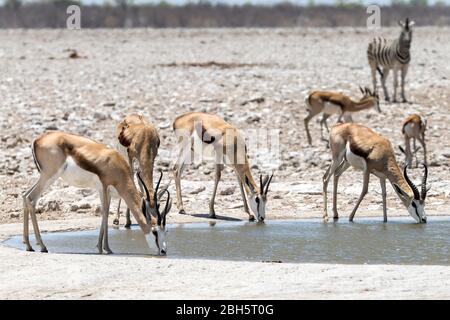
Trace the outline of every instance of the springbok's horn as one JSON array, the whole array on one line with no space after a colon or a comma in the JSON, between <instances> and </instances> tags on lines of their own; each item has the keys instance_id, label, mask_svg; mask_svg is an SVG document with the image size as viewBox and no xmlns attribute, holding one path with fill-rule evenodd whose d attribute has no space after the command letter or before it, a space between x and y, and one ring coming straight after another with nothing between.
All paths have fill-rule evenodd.
<instances>
[{"instance_id":1,"label":"springbok's horn","mask_svg":"<svg viewBox=\"0 0 450 320\"><path fill-rule=\"evenodd\" d=\"M274 173L272 173L272 174L268 180L268 182L267 182L264 194L267 195L270 183L271 183Z\"/></svg>"},{"instance_id":2,"label":"springbok's horn","mask_svg":"<svg viewBox=\"0 0 450 320\"><path fill-rule=\"evenodd\" d=\"M406 181L411 188L414 194L414 198L417 200L420 200L420 195L417 187L409 178L407 174L407 170L408 166L407 164L404 168L404 177Z\"/></svg>"},{"instance_id":3,"label":"springbok's horn","mask_svg":"<svg viewBox=\"0 0 450 320\"><path fill-rule=\"evenodd\" d=\"M147 201L150 201L150 197L149 192L146 185L145 184L141 176L140 171L138 171L136 175L137 175L138 180L140 184L143 188L145 192Z\"/></svg>"},{"instance_id":4,"label":"springbok's horn","mask_svg":"<svg viewBox=\"0 0 450 320\"><path fill-rule=\"evenodd\" d=\"M426 184L428 175L428 171L427 166L423 163L422 165L424 169L424 175L422 180L421 191L421 196L422 200L425 200L426 196L428 189L427 191Z\"/></svg>"}]
</instances>

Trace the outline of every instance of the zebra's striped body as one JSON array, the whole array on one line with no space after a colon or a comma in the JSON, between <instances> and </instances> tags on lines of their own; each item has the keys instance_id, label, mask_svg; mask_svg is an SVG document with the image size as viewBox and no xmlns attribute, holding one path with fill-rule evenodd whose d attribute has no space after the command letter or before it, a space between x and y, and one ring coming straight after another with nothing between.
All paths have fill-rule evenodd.
<instances>
[{"instance_id":1,"label":"zebra's striped body","mask_svg":"<svg viewBox=\"0 0 450 320\"><path fill-rule=\"evenodd\" d=\"M376 93L377 89L376 72L378 71L381 76L381 81L386 101L389 101L390 99L385 82L390 71L392 68L394 75L394 86L393 101L396 102L398 80L397 82L398 71L401 71L401 93L403 102L407 102L404 91L404 84L409 65L411 59L410 52L410 48L412 36L411 26L415 23L407 18L404 23L399 21L399 24L403 27L399 38L393 41L388 41L385 39L380 37L372 40L368 47L367 52L368 61L371 68L373 88Z\"/></svg>"}]
</instances>

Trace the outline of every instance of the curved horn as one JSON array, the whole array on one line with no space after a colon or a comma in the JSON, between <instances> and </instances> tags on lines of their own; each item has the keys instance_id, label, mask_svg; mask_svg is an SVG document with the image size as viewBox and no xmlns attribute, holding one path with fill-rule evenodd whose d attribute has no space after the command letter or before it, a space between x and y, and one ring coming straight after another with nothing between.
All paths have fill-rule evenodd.
<instances>
[{"instance_id":1,"label":"curved horn","mask_svg":"<svg viewBox=\"0 0 450 320\"><path fill-rule=\"evenodd\" d=\"M365 93L362 87L360 85L359 88L362 94L364 94Z\"/></svg>"},{"instance_id":2,"label":"curved horn","mask_svg":"<svg viewBox=\"0 0 450 320\"><path fill-rule=\"evenodd\" d=\"M409 178L407 174L407 170L408 166L407 164L404 168L404 177L406 181L411 188L414 194L414 198L417 200L420 200L420 196L419 192L417 188L414 184Z\"/></svg>"},{"instance_id":3,"label":"curved horn","mask_svg":"<svg viewBox=\"0 0 450 320\"><path fill-rule=\"evenodd\" d=\"M172 199L170 198L170 194L168 190L166 188L165 192L167 192L167 198L165 207L162 215L163 219L163 225L167 224L166 223L166 217L171 208L172 204Z\"/></svg>"},{"instance_id":4,"label":"curved horn","mask_svg":"<svg viewBox=\"0 0 450 320\"><path fill-rule=\"evenodd\" d=\"M264 188L263 190L264 186L263 179L262 178L262 174L260 174L260 191L262 195Z\"/></svg>"},{"instance_id":5,"label":"curved horn","mask_svg":"<svg viewBox=\"0 0 450 320\"><path fill-rule=\"evenodd\" d=\"M270 183L271 183L274 173L272 173L272 174L268 180L268 182L267 182L264 194L267 195Z\"/></svg>"},{"instance_id":6,"label":"curved horn","mask_svg":"<svg viewBox=\"0 0 450 320\"><path fill-rule=\"evenodd\" d=\"M160 196L158 196L158 190L162 179L163 173L164 172L160 171L160 176L156 186L156 189L155 189L153 197L154 197L155 207L157 207L157 204L159 198L160 200Z\"/></svg>"},{"instance_id":7,"label":"curved horn","mask_svg":"<svg viewBox=\"0 0 450 320\"><path fill-rule=\"evenodd\" d=\"M426 184L428 175L428 171L427 166L423 163L422 165L424 169L424 175L422 180L421 191L421 196L422 200L425 200L427 191Z\"/></svg>"},{"instance_id":8,"label":"curved horn","mask_svg":"<svg viewBox=\"0 0 450 320\"><path fill-rule=\"evenodd\" d=\"M150 201L150 197L149 192L146 185L145 184L140 174L140 172L139 170L136 174L139 182L141 186L142 186L144 190L146 195L146 199L149 201Z\"/></svg>"}]
</instances>

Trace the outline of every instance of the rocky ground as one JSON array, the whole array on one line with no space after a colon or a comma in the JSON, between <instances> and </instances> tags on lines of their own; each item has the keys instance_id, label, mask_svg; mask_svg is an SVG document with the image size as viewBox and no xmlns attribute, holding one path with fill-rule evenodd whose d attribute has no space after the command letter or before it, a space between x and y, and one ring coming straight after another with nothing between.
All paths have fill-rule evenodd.
<instances>
[{"instance_id":1,"label":"rocky ground","mask_svg":"<svg viewBox=\"0 0 450 320\"><path fill-rule=\"evenodd\" d=\"M265 147L264 140L249 144L254 176L275 170L275 177L269 193L267 219L286 218L320 217L323 204L321 194L323 174L330 160L329 150L321 139L319 121L311 121L313 147L307 145L303 122L306 114L303 99L310 90L325 89L342 91L356 97L360 96L358 86L369 86L371 82L365 51L370 37L381 35L391 38L398 36L399 28L385 29L376 33L363 29L336 28L332 29L287 29L155 30L84 30L80 31L56 30L5 30L0 32L0 64L2 76L0 80L0 224L21 222L22 210L21 195L38 177L29 146L35 137L47 130L63 130L85 135L108 144L114 145L114 127L127 113L138 112L144 114L158 127L162 139L157 164L166 174L164 180L169 180L169 169L174 157L175 138L170 125L176 116L191 110L217 113L250 135L256 131L262 138L269 129L279 132L279 149L273 146ZM415 28L412 49L412 61L407 78L406 91L410 104L381 103L382 115L373 110L354 115L354 120L370 126L390 139L394 145L402 144L401 123L410 113L420 113L428 119L427 142L431 189L426 203L427 214L448 214L450 141L450 134L447 128L450 118L449 108L450 76L450 28ZM83 219L98 215L99 198L90 190L78 190L57 181L38 204L39 220L54 220ZM207 214L214 175L212 163L189 166L181 180L187 213ZM234 174L228 168L223 175L216 202L217 215L246 219ZM343 217L348 214L359 195L362 180L361 173L350 170L341 178L338 204ZM372 178L369 191L356 216L374 215L382 219L380 187L376 178ZM388 192L388 215L408 215L390 186ZM167 222L204 221L204 216L178 215L174 206ZM421 170L413 170L414 181L420 181ZM402 154L396 149L398 161L404 163ZM387 82L392 93L392 77ZM17 224L12 233L21 232ZM170 190L175 195L173 183Z\"/></svg>"}]
</instances>

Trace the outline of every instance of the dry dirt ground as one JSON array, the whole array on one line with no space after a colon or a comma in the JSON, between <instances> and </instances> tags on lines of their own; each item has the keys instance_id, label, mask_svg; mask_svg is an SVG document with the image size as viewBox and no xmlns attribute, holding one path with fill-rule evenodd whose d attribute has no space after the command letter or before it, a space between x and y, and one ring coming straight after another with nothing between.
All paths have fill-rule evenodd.
<instances>
[{"instance_id":1,"label":"dry dirt ground","mask_svg":"<svg viewBox=\"0 0 450 320\"><path fill-rule=\"evenodd\" d=\"M165 173L164 181L168 181L176 141L170 125L176 116L192 110L216 113L249 134L256 132L263 138L267 129L279 130L279 143L266 147L263 139L249 145L255 176L275 170L275 177L269 193L267 219L318 217L322 215L322 176L330 160L329 150L321 139L319 121L312 120L313 147L307 145L303 122L305 111L303 99L308 92L315 89L338 90L359 98L358 86L370 85L370 73L365 53L368 41L374 36L396 37L399 31L395 28L374 32L363 29L337 28L331 29L115 30L50 31L0 30L0 142L0 234L2 238L21 232L22 203L21 195L38 176L30 150L30 141L46 130L63 130L85 135L108 144L114 145L114 125L127 114L137 112L144 114L159 128L162 141L157 164ZM170 298L262 298L261 291L265 298L404 298L450 298L450 267L413 266L267 265L255 268L254 263L158 259L151 258L31 254L0 246L0 298L84 297L91 298L161 297ZM382 115L370 110L353 116L355 121L366 124L390 139L395 147L402 142L401 123L410 113L420 113L428 119L427 141L431 188L426 205L428 215L448 215L450 141L447 126L449 122L450 64L450 28L415 28L412 49L412 61L407 78L406 92L410 104L381 103ZM92 228L100 225L98 196L88 190L78 190L57 181L37 205L43 231ZM196 222L206 220L214 173L212 163L189 166L183 175L182 183L187 216L178 215L174 205L167 222ZM220 216L246 219L235 177L229 169L224 172L216 201L216 213ZM345 219L360 194L362 174L349 169L341 179L338 203L341 216ZM375 216L382 220L380 187L376 178L372 178L369 191L356 216ZM408 214L389 186L388 193L388 216ZM162 278L154 279L131 271L157 268ZM84 275L74 282L67 282L67 264ZM411 174L418 183L422 171L414 170ZM398 162L403 163L403 157L396 147ZM392 93L392 74L388 79L388 88ZM106 271L100 277L98 269ZM170 190L175 195L173 183Z\"/></svg>"}]
</instances>

